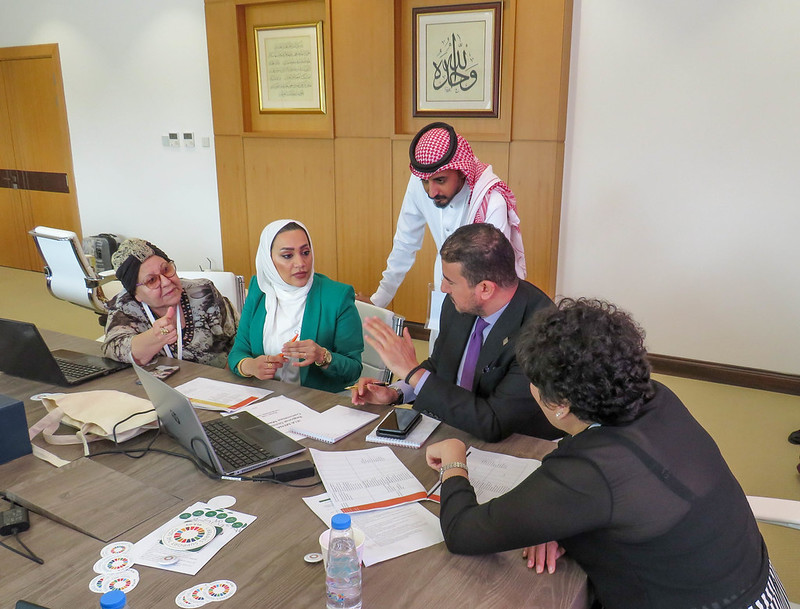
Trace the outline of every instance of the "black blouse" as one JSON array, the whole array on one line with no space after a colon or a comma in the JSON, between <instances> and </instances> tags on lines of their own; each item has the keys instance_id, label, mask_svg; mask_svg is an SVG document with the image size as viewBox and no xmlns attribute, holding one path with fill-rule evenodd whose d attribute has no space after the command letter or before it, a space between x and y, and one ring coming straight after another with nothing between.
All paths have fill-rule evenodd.
<instances>
[{"instance_id":1,"label":"black blouse","mask_svg":"<svg viewBox=\"0 0 800 609\"><path fill-rule=\"evenodd\" d=\"M442 486L441 524L447 546L455 553L478 554L509 550L557 540L586 571L599 598L608 609L682 608L689 609L716 606L727 609L747 607L763 592L769 568L766 549L744 494L712 439L670 390L654 381L655 394L635 420L623 426L597 426L562 440L558 448L544 459L541 467L509 493L480 506L466 477L450 477Z\"/></svg>"}]
</instances>

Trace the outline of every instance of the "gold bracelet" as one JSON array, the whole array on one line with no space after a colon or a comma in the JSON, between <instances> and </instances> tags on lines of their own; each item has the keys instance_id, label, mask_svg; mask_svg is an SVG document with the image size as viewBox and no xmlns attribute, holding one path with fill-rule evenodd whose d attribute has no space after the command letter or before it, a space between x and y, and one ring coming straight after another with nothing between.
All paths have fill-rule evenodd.
<instances>
[{"instance_id":1,"label":"gold bracelet","mask_svg":"<svg viewBox=\"0 0 800 609\"><path fill-rule=\"evenodd\" d=\"M252 377L255 375L244 373L242 369L242 363L248 358L243 358L243 359L239 361L236 367L236 369L240 376L245 377Z\"/></svg>"},{"instance_id":2,"label":"gold bracelet","mask_svg":"<svg viewBox=\"0 0 800 609\"><path fill-rule=\"evenodd\" d=\"M326 348L324 348L323 360L320 362L315 361L315 365L319 367L324 367L330 364L332 360L332 355L330 351Z\"/></svg>"}]
</instances>

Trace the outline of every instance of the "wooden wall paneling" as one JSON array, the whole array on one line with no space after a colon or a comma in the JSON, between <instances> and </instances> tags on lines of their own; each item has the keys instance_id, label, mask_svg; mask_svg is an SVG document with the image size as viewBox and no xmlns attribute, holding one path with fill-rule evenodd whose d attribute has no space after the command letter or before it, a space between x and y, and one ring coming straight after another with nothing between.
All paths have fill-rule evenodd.
<instances>
[{"instance_id":1,"label":"wooden wall paneling","mask_svg":"<svg viewBox=\"0 0 800 609\"><path fill-rule=\"evenodd\" d=\"M239 12L237 6L230 2L216 2L212 3L207 0L205 8L210 84L212 102L214 131L216 135L229 135L240 134L243 129L243 106L245 95L242 89L242 69L240 58L242 52L239 37Z\"/></svg>"},{"instance_id":2,"label":"wooden wall paneling","mask_svg":"<svg viewBox=\"0 0 800 609\"><path fill-rule=\"evenodd\" d=\"M555 290L560 219L561 185L563 171L564 145L556 142L512 142L510 173L513 189L518 201L524 201L524 208L520 204L520 218L526 257L528 280L553 297Z\"/></svg>"},{"instance_id":3,"label":"wooden wall paneling","mask_svg":"<svg viewBox=\"0 0 800 609\"><path fill-rule=\"evenodd\" d=\"M335 168L336 218L338 277L340 281L353 285L357 291L368 297L372 294L385 267L385 260L390 250L395 220L392 215L391 146L388 138L337 138L334 142Z\"/></svg>"},{"instance_id":4,"label":"wooden wall paneling","mask_svg":"<svg viewBox=\"0 0 800 609\"><path fill-rule=\"evenodd\" d=\"M334 153L332 140L260 138L244 138L244 160L247 201L248 226L251 258L255 256L261 232L268 223L283 218L301 220L308 228L312 238L315 256L315 270L337 280L336 216L334 178Z\"/></svg>"},{"instance_id":5,"label":"wooden wall paneling","mask_svg":"<svg viewBox=\"0 0 800 609\"><path fill-rule=\"evenodd\" d=\"M0 265L15 268L41 271L43 266L37 253L37 259L32 259L28 247L27 240L32 238L27 234L22 199L22 191L6 188L0 188L0 216L2 220L0 224L0 241L3 245L0 249Z\"/></svg>"},{"instance_id":6,"label":"wooden wall paneling","mask_svg":"<svg viewBox=\"0 0 800 609\"><path fill-rule=\"evenodd\" d=\"M395 312L405 316L409 321L426 322L428 298L428 285L433 282L433 271L436 252L435 244L429 230L426 227L423 245L417 254L414 264L401 285L391 306ZM408 149L412 138L396 140L392 142L392 238L396 229L397 221L410 175ZM391 244L383 256L381 272L385 267L385 261L391 249ZM381 277L377 277L373 287L377 288L377 281Z\"/></svg>"},{"instance_id":7,"label":"wooden wall paneling","mask_svg":"<svg viewBox=\"0 0 800 609\"><path fill-rule=\"evenodd\" d=\"M335 132L337 137L388 137L393 133L394 83L394 26L393 13L390 0L353 0L346 2L333 2L331 7L333 66L333 92L336 103Z\"/></svg>"},{"instance_id":8,"label":"wooden wall paneling","mask_svg":"<svg viewBox=\"0 0 800 609\"><path fill-rule=\"evenodd\" d=\"M223 269L243 275L247 283L252 275L252 267L255 250L251 249L248 219L242 138L237 136L217 135L215 139L215 146L221 234L223 253Z\"/></svg>"},{"instance_id":9,"label":"wooden wall paneling","mask_svg":"<svg viewBox=\"0 0 800 609\"><path fill-rule=\"evenodd\" d=\"M564 141L565 132L572 20L572 0L543 0L535 2L521 2L517 4L517 23L519 30L516 37L514 82L513 93L513 129L512 138L516 140L537 140Z\"/></svg>"},{"instance_id":10,"label":"wooden wall paneling","mask_svg":"<svg viewBox=\"0 0 800 609\"><path fill-rule=\"evenodd\" d=\"M289 137L333 137L333 67L331 59L331 35L332 31L328 4L323 0L297 0L290 2L251 4L244 7L246 50L243 60L247 66L249 93L248 105L251 132ZM323 21L324 70L327 112L323 114L317 113L259 113L257 69L255 55L255 44L254 27L263 26L303 24L314 23Z\"/></svg>"},{"instance_id":11,"label":"wooden wall paneling","mask_svg":"<svg viewBox=\"0 0 800 609\"><path fill-rule=\"evenodd\" d=\"M475 140L470 140L469 136L465 135L471 146L475 155L479 160L492 166L494 173L513 188L509 181L509 156L510 152L508 142L494 142ZM408 162L408 150L406 153L406 162ZM407 166L406 171L410 173Z\"/></svg>"},{"instance_id":12,"label":"wooden wall paneling","mask_svg":"<svg viewBox=\"0 0 800 609\"><path fill-rule=\"evenodd\" d=\"M468 137L470 141L479 139L508 141L510 137L512 113L514 66L515 60L514 51L516 23L517 0L507 0L503 1L500 100L499 118L454 118L438 119L434 117L413 117L412 75L414 70L412 63L412 9L421 6L444 6L454 4L463 4L463 0L396 0L400 6L397 12L395 34L398 39L399 55L395 64L398 72L396 78L398 89L396 93L396 132L413 135L427 124L436 120L443 120L453 125L458 132Z\"/></svg>"}]
</instances>

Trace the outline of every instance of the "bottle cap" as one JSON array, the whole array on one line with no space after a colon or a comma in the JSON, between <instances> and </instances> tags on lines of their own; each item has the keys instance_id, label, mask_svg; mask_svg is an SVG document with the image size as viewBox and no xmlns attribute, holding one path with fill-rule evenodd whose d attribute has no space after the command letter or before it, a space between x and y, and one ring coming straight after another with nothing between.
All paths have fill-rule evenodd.
<instances>
[{"instance_id":1,"label":"bottle cap","mask_svg":"<svg viewBox=\"0 0 800 609\"><path fill-rule=\"evenodd\" d=\"M112 590L102 595L100 601L100 605L102 609L123 609L126 604L126 595L124 591L120 590Z\"/></svg>"},{"instance_id":2,"label":"bottle cap","mask_svg":"<svg viewBox=\"0 0 800 609\"><path fill-rule=\"evenodd\" d=\"M349 514L342 513L338 513L333 516L331 520L331 525L332 529L339 530L345 530L351 526L351 519Z\"/></svg>"}]
</instances>

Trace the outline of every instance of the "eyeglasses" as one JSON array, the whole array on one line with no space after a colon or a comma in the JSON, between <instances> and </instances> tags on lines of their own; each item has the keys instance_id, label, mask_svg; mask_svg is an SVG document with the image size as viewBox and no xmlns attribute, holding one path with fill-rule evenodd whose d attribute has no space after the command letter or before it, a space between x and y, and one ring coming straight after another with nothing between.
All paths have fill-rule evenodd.
<instances>
[{"instance_id":1,"label":"eyeglasses","mask_svg":"<svg viewBox=\"0 0 800 609\"><path fill-rule=\"evenodd\" d=\"M149 275L143 282L135 284L138 286L144 286L152 291L161 285L161 278L162 276L168 279L174 277L176 273L176 267L173 261L167 261L161 268L157 275Z\"/></svg>"}]
</instances>

